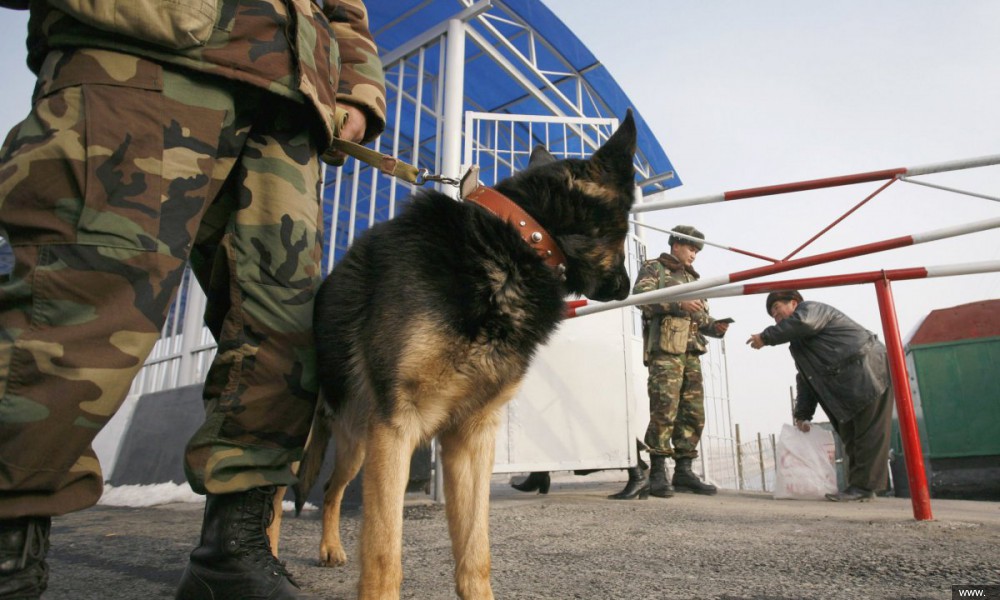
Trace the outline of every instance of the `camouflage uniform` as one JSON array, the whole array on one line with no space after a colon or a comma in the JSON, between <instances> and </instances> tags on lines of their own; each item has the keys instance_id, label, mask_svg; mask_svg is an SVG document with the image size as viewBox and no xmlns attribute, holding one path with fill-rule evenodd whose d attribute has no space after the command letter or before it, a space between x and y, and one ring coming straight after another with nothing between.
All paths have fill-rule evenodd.
<instances>
[{"instance_id":1,"label":"camouflage uniform","mask_svg":"<svg viewBox=\"0 0 1000 600\"><path fill-rule=\"evenodd\" d=\"M649 371L647 383L648 388L650 419L644 439L651 455L656 454L678 458L694 458L698 456L697 448L705 422L703 387L700 356L706 352L706 336L719 337L715 332L715 321L707 312L689 313L681 309L679 301L641 306L643 317L643 334L645 363ZM663 253L658 258L645 261L631 293L636 294L695 281L700 277L693 268L685 266L671 254ZM667 337L675 337L672 346ZM670 336L671 326L676 336Z\"/></svg>"},{"instance_id":2,"label":"camouflage uniform","mask_svg":"<svg viewBox=\"0 0 1000 600\"><path fill-rule=\"evenodd\" d=\"M346 99L368 115L367 140L378 136L385 124L384 80L361 0L328 1L322 12L314 0L219 0L205 43L172 49L88 26L35 0L29 26L29 64L39 75L31 112L8 136L0 152L0 223L8 232L17 257L15 273L0 285L0 518L64 514L96 503L104 480L90 442L119 407L158 336L189 261L209 299L205 320L219 344L204 387L207 418L186 449L186 467L191 487L202 493L222 494L293 481L288 465L300 457L317 397L311 327L313 295L320 279L320 156L335 133L335 104ZM170 2L137 0L130 7L153 5L153 15ZM199 3L215 8L215 0L190 0L182 10Z\"/></svg>"}]
</instances>

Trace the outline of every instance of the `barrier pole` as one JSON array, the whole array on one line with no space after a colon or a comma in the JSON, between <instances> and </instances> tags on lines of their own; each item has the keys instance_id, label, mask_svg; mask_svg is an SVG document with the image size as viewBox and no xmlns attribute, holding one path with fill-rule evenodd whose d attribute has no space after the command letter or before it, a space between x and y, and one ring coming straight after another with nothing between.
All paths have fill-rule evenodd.
<instances>
[{"instance_id":1,"label":"barrier pole","mask_svg":"<svg viewBox=\"0 0 1000 600\"><path fill-rule=\"evenodd\" d=\"M985 156L911 167L900 167L875 171L767 186L729 191L693 198L666 200L658 199L666 196L666 192L662 191L646 196L646 201L633 206L630 212L635 213L729 201L848 185L891 179L909 177L996 165L1000 164L1000 155Z\"/></svg>"},{"instance_id":2,"label":"barrier pole","mask_svg":"<svg viewBox=\"0 0 1000 600\"><path fill-rule=\"evenodd\" d=\"M956 226L951 226L918 234L907 235L778 263L687 283L633 295L622 301L614 301L598 304L587 304L574 310L570 316L578 316L633 305L658 303L674 299L684 294L774 274L874 253L958 236L1000 227L1000 217L976 221Z\"/></svg>"},{"instance_id":3,"label":"barrier pole","mask_svg":"<svg viewBox=\"0 0 1000 600\"><path fill-rule=\"evenodd\" d=\"M901 281L917 279L1000 272L1000 260L982 262L907 268L784 280L723 286L701 291L682 294L671 297L671 301L680 301L699 298L715 298L754 294L791 289L808 289L824 287L832 287L873 283L884 277L892 281ZM586 301L574 305L574 309L586 306Z\"/></svg>"},{"instance_id":4,"label":"barrier pole","mask_svg":"<svg viewBox=\"0 0 1000 600\"><path fill-rule=\"evenodd\" d=\"M902 344L900 336L889 278L883 278L874 282L880 311L899 423L910 490L914 519L919 520L933 520L928 486L919 435Z\"/></svg>"}]
</instances>

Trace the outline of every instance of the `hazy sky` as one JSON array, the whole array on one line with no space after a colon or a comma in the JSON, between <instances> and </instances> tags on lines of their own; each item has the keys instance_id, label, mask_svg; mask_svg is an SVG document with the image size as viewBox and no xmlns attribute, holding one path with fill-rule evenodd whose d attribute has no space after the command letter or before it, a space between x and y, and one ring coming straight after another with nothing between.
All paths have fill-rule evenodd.
<instances>
[{"instance_id":1,"label":"hazy sky","mask_svg":"<svg viewBox=\"0 0 1000 600\"><path fill-rule=\"evenodd\" d=\"M944 2L903 0L861 2L631 0L617 3L593 0L543 0L609 69L664 147L685 185L668 192L667 198L687 198L752 187L1000 154L1000 1ZM665 228L684 223L696 225L714 242L781 259L878 188L881 182L648 213L647 222ZM794 368L786 346L752 350L743 342L771 322L764 312L762 295L711 300L712 314L736 318L726 341L733 420L747 432L777 432L789 418L789 386L794 384ZM999 216L1000 203L896 182L803 252L802 256ZM1000 231L994 230L770 277L776 279L1000 259ZM903 341L929 311L1000 296L1000 275L995 273L894 283L892 287ZM831 303L868 328L883 335L873 285L804 290L804 297ZM1000 197L1000 166L924 177L926 181ZM705 278L768 264L759 260L708 247L694 265ZM665 235L649 234L650 254L667 250Z\"/></svg>"},{"instance_id":2,"label":"hazy sky","mask_svg":"<svg viewBox=\"0 0 1000 600\"><path fill-rule=\"evenodd\" d=\"M1000 154L1000 2L905 0L818 2L757 0L647 1L545 0L546 4L582 39L615 77L665 148L685 184L669 193L669 198L688 198L730 190L897 167L906 167ZM649 214L646 221L665 229L681 223L697 225L712 241L780 259L878 188L877 183L812 192L699 206ZM736 318L727 339L733 420L747 432L776 433L789 418L789 387L794 382L794 368L785 346L753 351L743 341L770 323L760 295L712 300L712 314ZM897 182L800 255L810 254L1000 216L1000 203ZM777 276L772 279L1000 259L1000 231L994 230ZM894 283L896 310L904 339L930 310L1000 297L1000 274L989 274ZM6 59L0 103L0 128L5 132L27 113L33 79L23 64L24 14L4 9L0 25L0 48ZM806 298L829 302L881 336L881 324L872 285L804 291ZM928 181L1000 197L1000 166L926 177ZM707 278L767 264L759 260L707 247L694 266ZM665 235L649 234L650 253L665 251Z\"/></svg>"}]
</instances>

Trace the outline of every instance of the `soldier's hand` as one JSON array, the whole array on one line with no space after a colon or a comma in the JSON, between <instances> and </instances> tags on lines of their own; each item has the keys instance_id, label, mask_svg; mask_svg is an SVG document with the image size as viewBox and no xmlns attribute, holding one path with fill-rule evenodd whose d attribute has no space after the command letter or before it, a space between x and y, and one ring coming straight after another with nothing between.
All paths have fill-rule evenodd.
<instances>
[{"instance_id":1,"label":"soldier's hand","mask_svg":"<svg viewBox=\"0 0 1000 600\"><path fill-rule=\"evenodd\" d=\"M346 110L347 116L340 129L338 138L356 143L360 143L364 136L367 129L367 117L364 111L349 103L340 101L337 106ZM346 154L339 150L328 152L328 154L323 158L332 164L342 164L346 158Z\"/></svg>"},{"instance_id":2,"label":"soldier's hand","mask_svg":"<svg viewBox=\"0 0 1000 600\"><path fill-rule=\"evenodd\" d=\"M723 321L716 321L714 324L716 334L720 336L724 336L728 330L730 323Z\"/></svg>"},{"instance_id":3,"label":"soldier's hand","mask_svg":"<svg viewBox=\"0 0 1000 600\"><path fill-rule=\"evenodd\" d=\"M690 313L694 313L704 311L704 302L701 300L688 300L679 302L680 308L686 312Z\"/></svg>"},{"instance_id":4,"label":"soldier's hand","mask_svg":"<svg viewBox=\"0 0 1000 600\"><path fill-rule=\"evenodd\" d=\"M354 142L360 142L364 137L367 127L367 117L365 112L352 104L341 101L341 104L348 113L348 117L343 126L340 133L340 138Z\"/></svg>"}]
</instances>

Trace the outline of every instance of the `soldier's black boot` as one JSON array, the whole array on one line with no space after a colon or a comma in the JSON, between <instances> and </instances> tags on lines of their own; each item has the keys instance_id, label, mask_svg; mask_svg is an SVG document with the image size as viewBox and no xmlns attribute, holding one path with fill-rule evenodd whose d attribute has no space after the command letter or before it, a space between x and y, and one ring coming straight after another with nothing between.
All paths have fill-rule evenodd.
<instances>
[{"instance_id":1,"label":"soldier's black boot","mask_svg":"<svg viewBox=\"0 0 1000 600\"><path fill-rule=\"evenodd\" d=\"M301 591L284 566L272 553L266 531L273 517L273 499L276 489L272 486L251 489L245 492L207 496L200 545L191 552L189 563L182 576L175 600L299 600L316 598Z\"/></svg>"},{"instance_id":2,"label":"soldier's black boot","mask_svg":"<svg viewBox=\"0 0 1000 600\"><path fill-rule=\"evenodd\" d=\"M673 486L679 492L693 493L704 495L714 495L718 492L716 486L702 482L691 469L692 461L691 457L675 459L676 466L673 478Z\"/></svg>"},{"instance_id":3,"label":"soldier's black boot","mask_svg":"<svg viewBox=\"0 0 1000 600\"><path fill-rule=\"evenodd\" d=\"M22 517L22 518L0 521L0 600L37 600L47 587L48 577L48 566L45 559L49 546L49 536L51 521L50 517Z\"/></svg>"},{"instance_id":4,"label":"soldier's black boot","mask_svg":"<svg viewBox=\"0 0 1000 600\"><path fill-rule=\"evenodd\" d=\"M520 491L527 492L536 491L540 494L545 494L549 491L551 480L549 472L531 472L525 480L519 483L512 483L511 487Z\"/></svg>"},{"instance_id":5,"label":"soldier's black boot","mask_svg":"<svg viewBox=\"0 0 1000 600\"><path fill-rule=\"evenodd\" d=\"M657 497L664 498L668 498L674 496L674 490L670 482L668 469L666 465L666 456L662 455L651 454L650 489L650 494Z\"/></svg>"}]
</instances>

